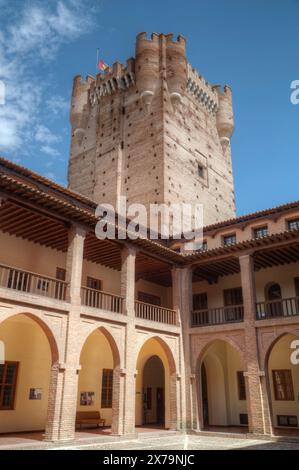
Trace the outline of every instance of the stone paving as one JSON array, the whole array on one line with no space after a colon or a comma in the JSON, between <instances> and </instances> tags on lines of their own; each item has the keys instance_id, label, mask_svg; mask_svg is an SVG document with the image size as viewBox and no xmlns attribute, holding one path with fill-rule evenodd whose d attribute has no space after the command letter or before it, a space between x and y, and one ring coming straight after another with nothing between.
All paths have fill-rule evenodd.
<instances>
[{"instance_id":1,"label":"stone paving","mask_svg":"<svg viewBox=\"0 0 299 470\"><path fill-rule=\"evenodd\" d=\"M85 438L81 438L71 443L59 444L60 445L43 442L31 441L26 444L23 442L12 443L14 442L0 442L0 451L5 449L20 450L24 449L31 450L43 449L48 450L146 450L150 451L159 450L260 450L299 450L299 438L287 439L283 438L277 439L254 439L241 434L230 436L226 433L214 435L184 435L180 433L168 431L164 432L149 433L141 433L134 438L120 438L108 436Z\"/></svg>"},{"instance_id":2,"label":"stone paving","mask_svg":"<svg viewBox=\"0 0 299 470\"><path fill-rule=\"evenodd\" d=\"M247 450L291 450L289 449L299 450L299 443L283 441L276 442L272 440L263 440L238 438L207 436L185 436L180 435L169 437L160 437L148 436L146 439L140 438L129 441L96 444L96 443L84 445L68 447L64 447L64 449L105 450L192 450L228 450L232 449Z\"/></svg>"}]
</instances>

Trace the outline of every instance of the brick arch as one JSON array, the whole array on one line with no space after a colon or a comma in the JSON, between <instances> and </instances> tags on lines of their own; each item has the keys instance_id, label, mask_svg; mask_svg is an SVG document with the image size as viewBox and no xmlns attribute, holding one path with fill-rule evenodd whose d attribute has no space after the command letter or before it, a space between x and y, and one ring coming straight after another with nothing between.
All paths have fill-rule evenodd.
<instances>
[{"instance_id":1,"label":"brick arch","mask_svg":"<svg viewBox=\"0 0 299 470\"><path fill-rule=\"evenodd\" d=\"M213 344L216 341L221 341L227 343L231 346L240 354L242 361L245 366L245 357L244 350L240 347L238 343L234 341L231 337L218 337L211 339L209 338L206 343L202 346L198 354L195 364L196 364L195 368L195 372L198 371L204 355L207 351Z\"/></svg>"},{"instance_id":2,"label":"brick arch","mask_svg":"<svg viewBox=\"0 0 299 470\"><path fill-rule=\"evenodd\" d=\"M59 351L55 335L50 326L42 319L38 316L33 313L24 311L20 312L11 312L0 319L0 325L4 322L20 315L23 315L29 318L39 325L45 334L49 344L51 352L52 366L59 362Z\"/></svg>"},{"instance_id":3,"label":"brick arch","mask_svg":"<svg viewBox=\"0 0 299 470\"><path fill-rule=\"evenodd\" d=\"M112 354L113 358L113 380L112 403L112 422L111 426L112 434L116 435L120 434L120 421L121 409L120 407L121 403L120 399L121 389L121 362L119 349L117 344L112 334L105 326L96 326L84 336L78 346L78 363L79 363L81 354L84 347L89 337L96 331L100 331L104 336L107 340L111 349Z\"/></svg>"},{"instance_id":4,"label":"brick arch","mask_svg":"<svg viewBox=\"0 0 299 470\"><path fill-rule=\"evenodd\" d=\"M82 338L78 348L78 358L80 361L80 357L84 346L89 337L96 331L100 331L104 335L108 342L112 352L114 367L120 367L121 362L119 348L113 336L107 328L103 326L97 326L90 331L89 331L87 335L83 338Z\"/></svg>"},{"instance_id":5,"label":"brick arch","mask_svg":"<svg viewBox=\"0 0 299 470\"><path fill-rule=\"evenodd\" d=\"M283 331L282 331L276 335L276 336L264 352L263 363L265 372L266 371L268 370L268 364L270 355L272 351L275 346L280 340L283 337L289 334L290 335L297 336L299 340L299 330L293 331L288 329Z\"/></svg>"},{"instance_id":6,"label":"brick arch","mask_svg":"<svg viewBox=\"0 0 299 470\"><path fill-rule=\"evenodd\" d=\"M169 402L170 408L170 429L178 429L178 423L177 394L177 370L175 360L172 352L169 346L164 339L156 335L151 335L140 347L137 353L136 358L136 370L137 366L138 359L143 347L151 340L156 340L161 346L166 356L169 368L170 384Z\"/></svg>"},{"instance_id":7,"label":"brick arch","mask_svg":"<svg viewBox=\"0 0 299 470\"><path fill-rule=\"evenodd\" d=\"M154 339L155 340L160 344L166 355L169 367L170 373L170 374L175 373L177 369L176 366L175 360L172 352L170 348L166 342L161 337L154 335L146 339L146 341L142 344L137 353L136 359L136 363L137 365L138 358L141 351L147 342Z\"/></svg>"},{"instance_id":8,"label":"brick arch","mask_svg":"<svg viewBox=\"0 0 299 470\"><path fill-rule=\"evenodd\" d=\"M267 401L269 409L269 422L270 432L273 433L275 425L274 420L274 413L272 399L273 401L271 390L269 368L269 361L271 353L276 344L286 335L291 335L295 336L299 338L299 329L293 330L293 331L287 328L277 333L275 337L264 351L264 356L262 359L262 363L264 368L265 378L265 392L267 396Z\"/></svg>"},{"instance_id":9,"label":"brick arch","mask_svg":"<svg viewBox=\"0 0 299 470\"><path fill-rule=\"evenodd\" d=\"M209 349L216 341L220 341L229 344L234 350L238 352L241 358L243 364L245 367L245 355L244 351L240 345L230 337L226 336L222 336L220 337L208 338L199 350L195 364L194 374L196 378L195 389L195 394L197 402L197 421L200 429L204 429L203 403L202 396L202 388L201 367L203 360L204 356Z\"/></svg>"}]
</instances>

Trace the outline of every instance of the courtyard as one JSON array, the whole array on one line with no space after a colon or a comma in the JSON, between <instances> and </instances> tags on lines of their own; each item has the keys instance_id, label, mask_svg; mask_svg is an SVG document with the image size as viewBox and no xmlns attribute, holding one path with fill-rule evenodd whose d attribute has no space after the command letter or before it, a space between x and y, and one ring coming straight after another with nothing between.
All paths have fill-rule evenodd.
<instances>
[{"instance_id":1,"label":"courtyard","mask_svg":"<svg viewBox=\"0 0 299 470\"><path fill-rule=\"evenodd\" d=\"M299 438L280 438L274 439L268 438L262 439L252 438L245 435L238 434L234 434L230 436L226 433L211 433L211 435L185 435L180 433L167 431L155 432L140 432L136 437L130 438L122 438L110 436L97 436L95 435L86 437L82 434L78 434L75 440L69 443L51 444L44 441L37 441L35 433L17 436L3 437L0 443L0 450L86 450L105 451L122 450L126 451L131 450L146 450L151 451L160 450L164 451L173 450L266 450L299 450Z\"/></svg>"}]
</instances>

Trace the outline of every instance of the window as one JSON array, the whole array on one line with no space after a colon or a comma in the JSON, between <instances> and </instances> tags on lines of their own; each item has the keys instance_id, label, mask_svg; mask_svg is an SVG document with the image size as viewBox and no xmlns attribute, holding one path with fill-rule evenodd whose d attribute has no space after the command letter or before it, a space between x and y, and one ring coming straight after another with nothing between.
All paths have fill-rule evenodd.
<instances>
[{"instance_id":1,"label":"window","mask_svg":"<svg viewBox=\"0 0 299 470\"><path fill-rule=\"evenodd\" d=\"M240 425L248 425L248 414L244 413L242 413L239 415Z\"/></svg>"},{"instance_id":2,"label":"window","mask_svg":"<svg viewBox=\"0 0 299 470\"><path fill-rule=\"evenodd\" d=\"M282 300L281 299L282 297L281 288L279 284L274 282L267 285L265 291L266 299L270 301Z\"/></svg>"},{"instance_id":3,"label":"window","mask_svg":"<svg viewBox=\"0 0 299 470\"><path fill-rule=\"evenodd\" d=\"M102 383L101 404L101 408L112 408L112 402L113 380L113 370L111 369L103 369L102 376Z\"/></svg>"},{"instance_id":4,"label":"window","mask_svg":"<svg viewBox=\"0 0 299 470\"><path fill-rule=\"evenodd\" d=\"M284 370L274 370L272 371L274 390L275 400L290 401L294 401L294 395L292 377L291 370L286 369Z\"/></svg>"},{"instance_id":5,"label":"window","mask_svg":"<svg viewBox=\"0 0 299 470\"><path fill-rule=\"evenodd\" d=\"M262 238L268 236L268 227L266 226L262 226L264 227L259 227L253 230L255 240L256 239Z\"/></svg>"},{"instance_id":6,"label":"window","mask_svg":"<svg viewBox=\"0 0 299 470\"><path fill-rule=\"evenodd\" d=\"M277 415L277 422L278 426L294 427L298 427L298 423L297 416L295 415Z\"/></svg>"},{"instance_id":7,"label":"window","mask_svg":"<svg viewBox=\"0 0 299 470\"><path fill-rule=\"evenodd\" d=\"M207 293L202 293L198 294L194 294L193 297L193 310L205 310L208 308L208 304Z\"/></svg>"},{"instance_id":8,"label":"window","mask_svg":"<svg viewBox=\"0 0 299 470\"><path fill-rule=\"evenodd\" d=\"M288 230L291 231L295 230L299 230L299 219L292 219L294 220L289 220L288 223Z\"/></svg>"},{"instance_id":9,"label":"window","mask_svg":"<svg viewBox=\"0 0 299 470\"><path fill-rule=\"evenodd\" d=\"M63 281L61 282L56 282L55 287L55 298L61 300L65 300L66 289L66 285L63 283L66 279L66 271L64 268L56 267L56 277L57 281Z\"/></svg>"},{"instance_id":10,"label":"window","mask_svg":"<svg viewBox=\"0 0 299 470\"><path fill-rule=\"evenodd\" d=\"M281 301L282 297L281 288L279 284L275 283L270 283L266 286L265 291L265 297L269 302L266 303L266 312L269 317L279 317L283 316L283 306Z\"/></svg>"},{"instance_id":11,"label":"window","mask_svg":"<svg viewBox=\"0 0 299 470\"><path fill-rule=\"evenodd\" d=\"M138 301L151 304L154 305L160 306L161 304L161 298L158 296L140 291L138 293Z\"/></svg>"},{"instance_id":12,"label":"window","mask_svg":"<svg viewBox=\"0 0 299 470\"><path fill-rule=\"evenodd\" d=\"M243 371L237 371L238 392L238 394L239 400L246 400L246 392L245 379Z\"/></svg>"},{"instance_id":13,"label":"window","mask_svg":"<svg viewBox=\"0 0 299 470\"><path fill-rule=\"evenodd\" d=\"M18 362L5 362L4 364L0 364L0 410L10 410L14 409L14 405L16 388L17 377L18 367Z\"/></svg>"},{"instance_id":14,"label":"window","mask_svg":"<svg viewBox=\"0 0 299 470\"><path fill-rule=\"evenodd\" d=\"M202 165L198 164L198 176L202 178L204 178L204 167Z\"/></svg>"},{"instance_id":15,"label":"window","mask_svg":"<svg viewBox=\"0 0 299 470\"><path fill-rule=\"evenodd\" d=\"M202 244L201 249L200 247L199 251L207 251L208 247L207 241L203 241Z\"/></svg>"},{"instance_id":16,"label":"window","mask_svg":"<svg viewBox=\"0 0 299 470\"><path fill-rule=\"evenodd\" d=\"M240 287L236 287L238 288L226 289L223 291L224 297L224 305L226 306L235 305L239 305L243 304L242 288Z\"/></svg>"},{"instance_id":17,"label":"window","mask_svg":"<svg viewBox=\"0 0 299 470\"><path fill-rule=\"evenodd\" d=\"M87 287L91 289L97 290L101 290L102 283L101 280L94 278L88 276L87 279Z\"/></svg>"},{"instance_id":18,"label":"window","mask_svg":"<svg viewBox=\"0 0 299 470\"><path fill-rule=\"evenodd\" d=\"M57 267L56 270L56 279L58 280L65 281L66 279L66 270L63 268Z\"/></svg>"},{"instance_id":19,"label":"window","mask_svg":"<svg viewBox=\"0 0 299 470\"><path fill-rule=\"evenodd\" d=\"M243 310L242 303L243 305L242 287L237 287L239 288L226 289L223 291L224 301L224 316L226 322L233 322L242 320Z\"/></svg>"},{"instance_id":20,"label":"window","mask_svg":"<svg viewBox=\"0 0 299 470\"><path fill-rule=\"evenodd\" d=\"M226 246L230 246L236 244L236 234L233 234L225 236L223 238L223 245Z\"/></svg>"}]
</instances>

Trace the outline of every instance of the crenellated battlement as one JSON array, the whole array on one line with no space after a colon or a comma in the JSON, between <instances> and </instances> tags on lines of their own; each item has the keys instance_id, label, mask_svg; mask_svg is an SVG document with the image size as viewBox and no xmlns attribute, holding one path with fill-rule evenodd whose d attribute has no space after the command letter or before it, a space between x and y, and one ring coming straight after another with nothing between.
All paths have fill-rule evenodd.
<instances>
[{"instance_id":1,"label":"crenellated battlement","mask_svg":"<svg viewBox=\"0 0 299 470\"><path fill-rule=\"evenodd\" d=\"M127 89L131 86L135 85L135 74L131 71L124 70L121 75L117 75L111 74L97 80L94 87L90 91L90 95L89 97L91 105L99 102L100 98L103 96L111 95L119 91L123 91Z\"/></svg>"},{"instance_id":2,"label":"crenellated battlement","mask_svg":"<svg viewBox=\"0 0 299 470\"><path fill-rule=\"evenodd\" d=\"M186 45L186 41L184 37L180 34L178 35L176 40L174 40L174 34L172 33L162 34L164 33L157 33L155 32L151 33L150 38L148 38L148 33L146 32L140 32L136 37L136 43L137 45L139 41L142 41L146 40L148 42L152 42L157 44L163 38L165 38L167 44L168 43L178 43L185 46Z\"/></svg>"},{"instance_id":3,"label":"crenellated battlement","mask_svg":"<svg viewBox=\"0 0 299 470\"><path fill-rule=\"evenodd\" d=\"M124 91L135 84L135 58L129 58L126 63L126 65L116 62L109 69L105 74L98 73L95 77L88 75L85 80L81 75L75 76L73 82L72 104L71 121L72 123L72 114L76 114L77 108L81 108L89 102L93 106L103 96L110 95L119 91Z\"/></svg>"},{"instance_id":4,"label":"crenellated battlement","mask_svg":"<svg viewBox=\"0 0 299 470\"><path fill-rule=\"evenodd\" d=\"M217 112L219 104L218 95L214 88L204 77L199 74L197 70L193 68L189 63L187 68L188 74L188 79L186 88L189 93L194 96L197 101L204 106L213 113Z\"/></svg>"}]
</instances>

